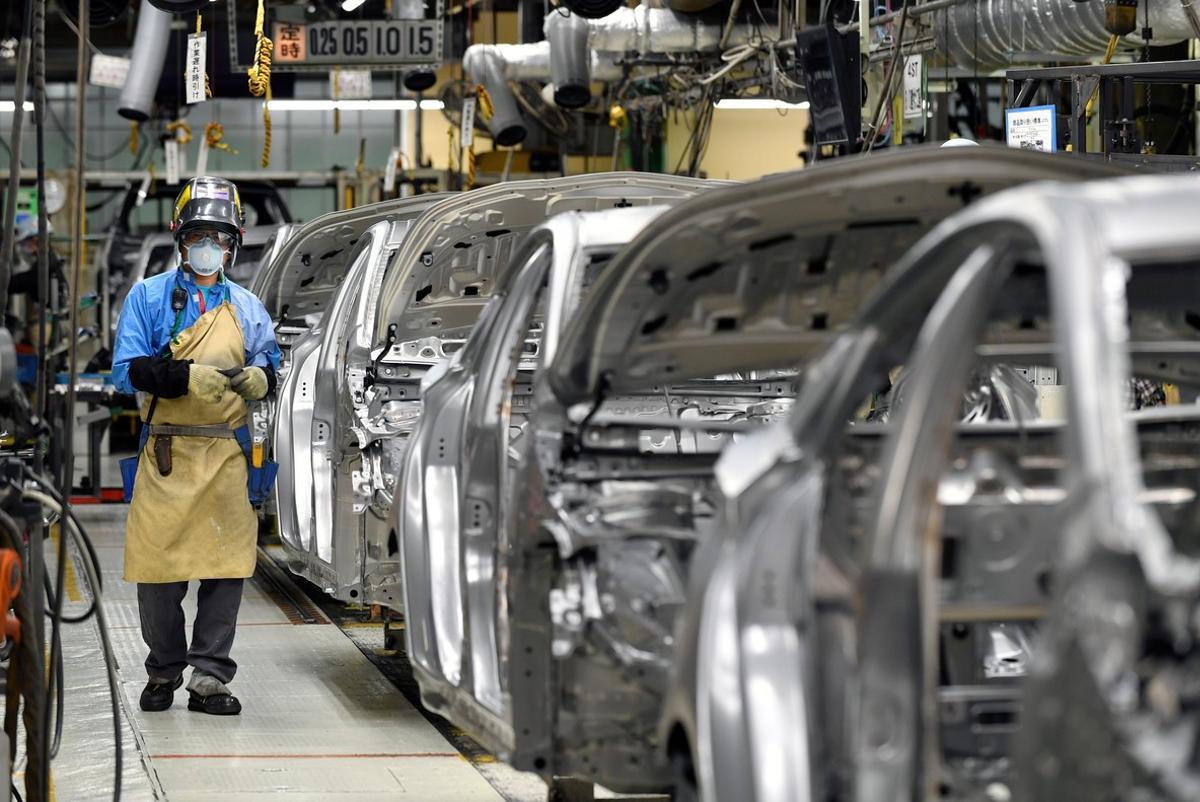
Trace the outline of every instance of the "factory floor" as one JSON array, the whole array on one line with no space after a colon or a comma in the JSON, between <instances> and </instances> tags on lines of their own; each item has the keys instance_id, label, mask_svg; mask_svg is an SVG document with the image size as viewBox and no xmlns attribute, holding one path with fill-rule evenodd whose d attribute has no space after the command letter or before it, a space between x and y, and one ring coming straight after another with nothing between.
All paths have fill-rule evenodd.
<instances>
[{"instance_id":1,"label":"factory floor","mask_svg":"<svg viewBox=\"0 0 1200 802\"><path fill-rule=\"evenodd\" d=\"M322 616L317 623L299 622L266 581L247 581L233 654L240 667L231 688L245 706L240 717L212 717L186 710L187 690L179 689L172 709L146 714L137 705L146 677L142 664L146 653L139 631L135 587L121 579L125 505L77 506L79 517L93 539L103 567L104 607L119 668L124 801L167 800L174 802L244 802L270 795L289 800L406 800L467 802L513 798L499 792L405 697L341 628ZM94 622L64 627L66 710L62 749L53 766L54 800L110 800L114 769L111 709L98 631ZM68 564L67 613L84 610L80 563ZM194 613L195 585L185 603L189 623Z\"/></svg>"}]
</instances>

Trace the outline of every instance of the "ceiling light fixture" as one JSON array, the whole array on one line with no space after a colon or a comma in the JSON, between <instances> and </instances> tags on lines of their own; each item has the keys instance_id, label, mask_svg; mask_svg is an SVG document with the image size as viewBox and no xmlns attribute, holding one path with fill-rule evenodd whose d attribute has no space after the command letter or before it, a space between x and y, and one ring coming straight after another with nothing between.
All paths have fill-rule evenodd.
<instances>
[{"instance_id":1,"label":"ceiling light fixture","mask_svg":"<svg viewBox=\"0 0 1200 802\"><path fill-rule=\"evenodd\" d=\"M343 11L349 12L357 9L364 4L365 0L342 0L341 7Z\"/></svg>"},{"instance_id":2,"label":"ceiling light fixture","mask_svg":"<svg viewBox=\"0 0 1200 802\"><path fill-rule=\"evenodd\" d=\"M810 105L808 101L804 101L794 104L775 99L765 98L726 98L718 101L714 106L719 110L773 110L788 109L807 110Z\"/></svg>"},{"instance_id":3,"label":"ceiling light fixture","mask_svg":"<svg viewBox=\"0 0 1200 802\"><path fill-rule=\"evenodd\" d=\"M412 111L417 109L417 101L412 99L344 100L335 101L326 99L293 99L289 100L269 100L269 110L274 111L333 111L335 108L342 111ZM439 100L420 100L421 110L441 110L444 104Z\"/></svg>"}]
</instances>

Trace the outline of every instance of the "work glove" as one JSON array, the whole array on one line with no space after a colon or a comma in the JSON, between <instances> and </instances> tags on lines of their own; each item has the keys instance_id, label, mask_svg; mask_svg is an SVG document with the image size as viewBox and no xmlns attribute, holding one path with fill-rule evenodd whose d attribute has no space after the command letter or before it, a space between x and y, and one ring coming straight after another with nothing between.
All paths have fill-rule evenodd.
<instances>
[{"instance_id":1,"label":"work glove","mask_svg":"<svg viewBox=\"0 0 1200 802\"><path fill-rule=\"evenodd\" d=\"M188 376L188 395L210 403L218 403L225 391L229 389L229 379L213 366L193 363L189 365Z\"/></svg>"},{"instance_id":2,"label":"work glove","mask_svg":"<svg viewBox=\"0 0 1200 802\"><path fill-rule=\"evenodd\" d=\"M265 371L258 367L249 367L244 369L230 380L231 388L247 401L257 401L266 396L268 389L268 381Z\"/></svg>"}]
</instances>

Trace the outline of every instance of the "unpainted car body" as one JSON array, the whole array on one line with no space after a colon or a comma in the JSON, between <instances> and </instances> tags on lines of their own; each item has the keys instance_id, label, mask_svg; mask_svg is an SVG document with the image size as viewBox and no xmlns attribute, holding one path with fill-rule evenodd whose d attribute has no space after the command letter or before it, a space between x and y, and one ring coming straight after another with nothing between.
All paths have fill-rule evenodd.
<instances>
[{"instance_id":1,"label":"unpainted car body","mask_svg":"<svg viewBox=\"0 0 1200 802\"><path fill-rule=\"evenodd\" d=\"M473 374L469 380L439 380L427 388L447 415L422 419L402 480L401 530L409 651L424 701L519 767L549 776L583 774L621 791L662 789L669 781L658 728L692 552L717 523L713 462L730 438L779 419L791 407L795 367L849 322L882 271L935 224L980 195L1044 176L1050 160L1006 150L967 154L920 151L840 163L701 195L668 211L614 258L566 327L548 363L538 365L530 386L518 357L531 330L490 319L475 362L452 365ZM1064 173L1113 174L1105 168L1065 165ZM512 295L537 293L541 285L534 281ZM530 416L522 429L511 425L520 413Z\"/></svg>"},{"instance_id":2,"label":"unpainted car body","mask_svg":"<svg viewBox=\"0 0 1200 802\"><path fill-rule=\"evenodd\" d=\"M349 235L338 225L324 225L315 245L295 234L279 256L280 267L264 280L264 301L282 317L281 334L296 319L319 328L291 342L290 366L280 390L280 409L275 422L277 454L285 454L297 473L287 484L296 494L286 500L278 490L281 531L290 568L340 599L401 608L399 546L389 513L406 441L421 412L421 377L461 347L518 242L532 228L558 212L650 205L693 194L707 184L693 179L629 173L615 173L504 184L454 196L410 199L385 221ZM342 282L327 270L306 276L314 261L346 248L345 264L352 268L353 281ZM320 237L331 240L329 251L321 251Z\"/></svg>"},{"instance_id":3,"label":"unpainted car body","mask_svg":"<svg viewBox=\"0 0 1200 802\"><path fill-rule=\"evenodd\" d=\"M1196 604L1200 575L1195 559L1197 476L1192 459L1197 406L1127 413L1130 376L1174 382L1196 396L1200 344L1194 320L1200 239L1188 221L1200 204L1195 178L1129 178L1090 184L1039 184L991 197L948 219L909 253L852 324L807 370L791 421L729 448L717 468L723 496L721 534L698 552L666 725L690 748L701 800L981 799L1195 798L1199 775L1184 754L1195 754L1194 714L1162 715L1152 683L1168 676L1180 688L1180 655L1165 658L1146 637L1176 637ZM959 397L978 363L1056 364L1068 390L1067 420L962 424ZM888 425L846 424L862 399L898 363L911 369L904 399Z\"/></svg>"}]
</instances>

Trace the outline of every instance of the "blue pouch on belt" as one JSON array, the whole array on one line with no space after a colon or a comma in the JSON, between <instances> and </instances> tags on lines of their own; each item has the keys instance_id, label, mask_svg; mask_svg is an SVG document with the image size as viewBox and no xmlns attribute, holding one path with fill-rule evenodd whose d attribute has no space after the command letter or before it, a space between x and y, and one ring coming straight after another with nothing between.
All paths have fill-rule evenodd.
<instances>
[{"instance_id":1,"label":"blue pouch on belt","mask_svg":"<svg viewBox=\"0 0 1200 802\"><path fill-rule=\"evenodd\" d=\"M141 453L145 448L149 434L149 424L143 424L139 439L138 450L136 455L118 460L121 473L123 490L123 498L126 503L131 502Z\"/></svg>"},{"instance_id":2,"label":"blue pouch on belt","mask_svg":"<svg viewBox=\"0 0 1200 802\"><path fill-rule=\"evenodd\" d=\"M278 468L278 464L264 456L261 466L254 466L252 455L252 443L248 426L243 425L234 430L234 434L246 457L248 474L248 492L250 503L255 506L262 504L268 499L276 478Z\"/></svg>"}]
</instances>

